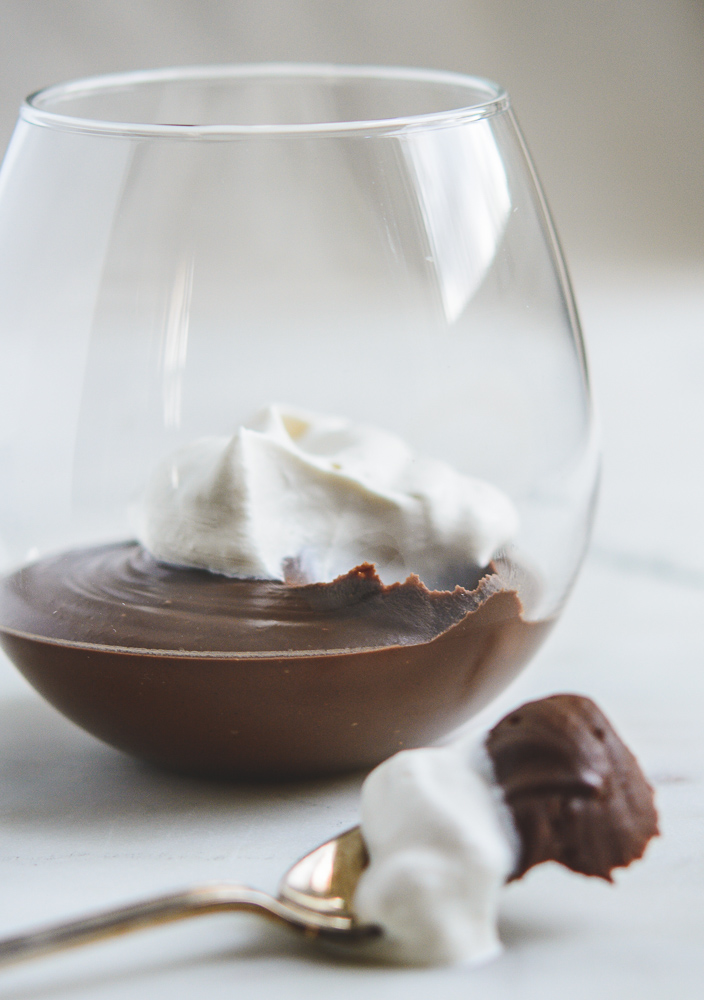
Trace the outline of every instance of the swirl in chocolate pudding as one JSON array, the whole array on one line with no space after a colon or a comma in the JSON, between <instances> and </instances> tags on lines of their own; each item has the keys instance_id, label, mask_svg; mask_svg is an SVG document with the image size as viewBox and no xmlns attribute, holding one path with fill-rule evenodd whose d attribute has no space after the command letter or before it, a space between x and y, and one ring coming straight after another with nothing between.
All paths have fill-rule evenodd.
<instances>
[{"instance_id":1,"label":"swirl in chocolate pudding","mask_svg":"<svg viewBox=\"0 0 704 1000\"><path fill-rule=\"evenodd\" d=\"M230 776L277 777L320 774L371 766L400 749L425 745L462 723L509 683L545 636L552 622L526 620L517 586L530 595L530 579L507 564L474 572L473 583L450 591L431 591L413 575L403 583L383 584L370 564L360 565L331 583L295 584L274 580L241 579L159 563L134 541L65 552L29 565L0 581L0 643L29 681L66 716L107 742L132 754L182 771Z\"/></svg>"},{"instance_id":2,"label":"swirl in chocolate pudding","mask_svg":"<svg viewBox=\"0 0 704 1000\"><path fill-rule=\"evenodd\" d=\"M429 591L415 575L402 583L383 586L373 566L364 563L331 583L292 585L273 580L234 579L203 570L181 568L159 563L140 544L128 542L63 553L24 568L5 581L3 589L3 622L14 630L61 641L157 651L252 654L277 652L308 653L318 650L343 651L425 643L451 628L503 587L496 573L476 571L474 589L456 587L454 591Z\"/></svg>"},{"instance_id":3,"label":"swirl in chocolate pudding","mask_svg":"<svg viewBox=\"0 0 704 1000\"><path fill-rule=\"evenodd\" d=\"M563 694L528 703L508 715L487 735L486 747L520 835L521 853L511 878L517 879L534 866L551 859L579 873L612 881L612 869L626 866L641 857L649 840L659 832L653 792L637 761L592 699L580 696Z\"/></svg>"}]
</instances>

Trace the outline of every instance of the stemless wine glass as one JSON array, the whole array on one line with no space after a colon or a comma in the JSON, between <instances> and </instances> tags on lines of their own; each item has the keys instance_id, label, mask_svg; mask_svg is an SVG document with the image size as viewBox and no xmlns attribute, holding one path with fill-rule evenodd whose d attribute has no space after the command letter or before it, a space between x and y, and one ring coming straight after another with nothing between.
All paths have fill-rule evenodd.
<instances>
[{"instance_id":1,"label":"stemless wine glass","mask_svg":"<svg viewBox=\"0 0 704 1000\"><path fill-rule=\"evenodd\" d=\"M184 771L260 775L320 773L374 764L399 748L425 744L459 725L507 684L536 649L562 607L586 550L597 480L598 462L584 350L566 270L541 192L504 91L488 81L446 72L326 66L268 65L189 68L107 76L46 88L25 102L0 175L0 462L0 633L5 651L36 688L66 715L117 748ZM517 521L483 566L471 566L449 543L438 579L404 582L419 566L400 557L396 585L365 567L340 582L242 579L153 559L135 539L134 511L154 470L180 448L217 435L225 438L272 402L393 433L437 469L484 480L510 499ZM433 516L450 500L440 483ZM401 504L421 503L411 488ZM394 553L404 539L383 539ZM371 505L369 538L378 527Z\"/></svg>"}]
</instances>

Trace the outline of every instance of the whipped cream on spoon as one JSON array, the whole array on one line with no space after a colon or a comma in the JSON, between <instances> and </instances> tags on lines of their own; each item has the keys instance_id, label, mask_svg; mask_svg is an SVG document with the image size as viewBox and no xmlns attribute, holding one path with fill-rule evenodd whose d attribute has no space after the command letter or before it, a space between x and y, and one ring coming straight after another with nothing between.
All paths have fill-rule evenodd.
<instances>
[{"instance_id":1,"label":"whipped cream on spoon","mask_svg":"<svg viewBox=\"0 0 704 1000\"><path fill-rule=\"evenodd\" d=\"M500 720L479 745L459 742L446 747L404 751L385 761L370 774L362 788L362 829L371 862L361 876L353 904L360 920L383 926L384 934L371 946L380 958L406 964L477 963L491 958L501 949L497 931L498 897L504 882L519 878L534 865L553 860L577 872L611 881L613 869L626 866L641 857L650 839L659 832L652 790L634 757L594 702L584 696L562 694L527 703Z\"/></svg>"}]
</instances>

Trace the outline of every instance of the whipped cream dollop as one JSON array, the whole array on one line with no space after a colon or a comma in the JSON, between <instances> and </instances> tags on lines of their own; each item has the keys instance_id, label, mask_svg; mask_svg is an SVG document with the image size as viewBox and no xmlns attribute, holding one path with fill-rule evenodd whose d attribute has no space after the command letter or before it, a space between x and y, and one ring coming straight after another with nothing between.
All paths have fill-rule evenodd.
<instances>
[{"instance_id":1,"label":"whipped cream dollop","mask_svg":"<svg viewBox=\"0 0 704 1000\"><path fill-rule=\"evenodd\" d=\"M361 827L371 860L360 878L353 904L360 921L381 926L383 934L371 945L377 958L405 964L479 963L495 956L502 949L497 932L497 911L500 892L516 863L519 842L499 788L492 779L491 764L479 747L469 750L460 744L448 747L404 751L385 761L368 776L361 791Z\"/></svg>"},{"instance_id":2,"label":"whipped cream dollop","mask_svg":"<svg viewBox=\"0 0 704 1000\"><path fill-rule=\"evenodd\" d=\"M233 577L327 583L364 562L374 563L383 583L399 582L415 572L429 589L449 589L470 579L517 530L517 514L508 496L486 482L460 474L444 462L418 456L396 435L334 416L316 414L286 406L269 405L231 437L202 438L172 455L157 469L147 489L138 525L139 539L157 560L177 565L202 568Z\"/></svg>"}]
</instances>

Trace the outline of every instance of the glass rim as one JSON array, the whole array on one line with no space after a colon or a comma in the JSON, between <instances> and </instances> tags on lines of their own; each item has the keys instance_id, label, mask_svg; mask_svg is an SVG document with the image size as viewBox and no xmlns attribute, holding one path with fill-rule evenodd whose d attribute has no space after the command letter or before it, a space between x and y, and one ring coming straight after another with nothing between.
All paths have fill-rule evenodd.
<instances>
[{"instance_id":1,"label":"glass rim","mask_svg":"<svg viewBox=\"0 0 704 1000\"><path fill-rule=\"evenodd\" d=\"M354 133L362 131L385 132L452 125L494 117L509 108L509 97L501 86L485 78L452 71L398 67L294 63L255 63L247 64L183 66L106 74L76 79L37 90L26 98L20 109L20 118L30 123L54 129L130 137L231 138L240 136L300 134L313 135ZM276 79L354 79L438 84L477 92L484 97L465 105L438 111L392 117L360 120L278 124L186 124L121 122L67 114L49 109L43 104L73 97L78 98L156 83L242 80L267 78Z\"/></svg>"}]
</instances>

